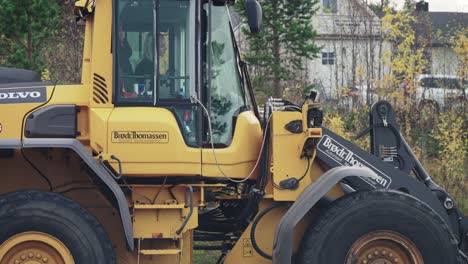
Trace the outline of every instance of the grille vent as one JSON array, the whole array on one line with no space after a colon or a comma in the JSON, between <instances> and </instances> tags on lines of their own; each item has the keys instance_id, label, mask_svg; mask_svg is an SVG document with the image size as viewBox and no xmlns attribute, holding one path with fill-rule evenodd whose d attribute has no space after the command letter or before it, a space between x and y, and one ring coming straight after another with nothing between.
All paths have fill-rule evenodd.
<instances>
[{"instance_id":1,"label":"grille vent","mask_svg":"<svg viewBox=\"0 0 468 264\"><path fill-rule=\"evenodd\" d=\"M108 92L106 83L105 78L97 74L94 74L93 83L93 101L98 104L106 104L110 101L109 100Z\"/></svg>"}]
</instances>

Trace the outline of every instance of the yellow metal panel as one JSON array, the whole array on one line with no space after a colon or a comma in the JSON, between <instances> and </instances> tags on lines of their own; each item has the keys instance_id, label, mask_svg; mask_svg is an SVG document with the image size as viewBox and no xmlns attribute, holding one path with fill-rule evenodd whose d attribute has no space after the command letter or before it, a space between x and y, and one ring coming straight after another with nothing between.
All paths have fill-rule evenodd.
<instances>
[{"instance_id":1,"label":"yellow metal panel","mask_svg":"<svg viewBox=\"0 0 468 264\"><path fill-rule=\"evenodd\" d=\"M261 145L263 134L258 120L253 112L243 112L238 116L235 131L231 145L227 148L219 149L215 149L217 159L221 168L229 177L236 178L244 178L250 173L258 157ZM223 177L217 166L211 148L205 148L202 155L203 159L203 176L210 177ZM258 168L251 178L255 179L258 173Z\"/></svg>"},{"instance_id":2,"label":"yellow metal panel","mask_svg":"<svg viewBox=\"0 0 468 264\"><path fill-rule=\"evenodd\" d=\"M112 37L112 5L112 0L99 0L96 5L93 18L92 41L91 45L92 47L92 52L91 56L87 56L83 59L91 59L91 71L92 75L97 74L105 79L108 93L110 95L112 94L111 90L113 86L113 76L112 74L113 70ZM90 103L92 107L110 107L112 104L110 99L108 104L98 104L92 101ZM94 76L89 76L91 82Z\"/></svg>"},{"instance_id":3,"label":"yellow metal panel","mask_svg":"<svg viewBox=\"0 0 468 264\"><path fill-rule=\"evenodd\" d=\"M21 132L24 117L28 115L32 111L51 105L58 104L72 104L80 106L86 106L88 103L88 91L87 87L80 85L59 85L55 86L46 86L47 94L47 101L42 103L26 103L4 104L0 104L0 123L2 128L0 132L0 139L5 138L13 139L14 138L18 139L22 138L22 130ZM18 87L2 89L2 92L6 93L12 89L23 89L28 92L28 88L33 88L26 85L23 87ZM36 87L45 87L43 86L33 86Z\"/></svg>"},{"instance_id":4,"label":"yellow metal panel","mask_svg":"<svg viewBox=\"0 0 468 264\"><path fill-rule=\"evenodd\" d=\"M195 207L192 215L186 226L180 235L176 235L176 231L181 227L183 221L188 214L190 208L176 209L173 208L169 209L160 209L144 210L134 209L134 238L181 238L184 232L194 229L198 226L198 207Z\"/></svg>"},{"instance_id":5,"label":"yellow metal panel","mask_svg":"<svg viewBox=\"0 0 468 264\"><path fill-rule=\"evenodd\" d=\"M201 170L200 162L201 158L200 149L188 147L185 142L180 131L178 124L172 112L164 108L144 107L121 107L114 110L109 118L108 137L108 153L116 156L122 161L123 169L126 175L150 176L167 175L201 175ZM124 135L136 132L142 137L152 133L157 137L160 135L164 135L163 139L144 139L140 141L131 143L126 143L126 139L116 138L115 134Z\"/></svg>"},{"instance_id":6,"label":"yellow metal panel","mask_svg":"<svg viewBox=\"0 0 468 264\"><path fill-rule=\"evenodd\" d=\"M192 215L186 225L181 234L177 236L176 232L181 226L184 219L188 216L189 208L185 206L185 195L187 188L183 186L176 186L178 187L148 185L146 186L140 185L132 186L132 193L134 224L134 238L181 238L184 233L196 228L198 225L198 204L200 200L200 191L194 191L194 209ZM168 191L171 187L171 192Z\"/></svg>"},{"instance_id":7,"label":"yellow metal panel","mask_svg":"<svg viewBox=\"0 0 468 264\"><path fill-rule=\"evenodd\" d=\"M89 101L89 86L81 85L57 85L54 92L53 96L48 104L74 104L80 106L87 106Z\"/></svg>"},{"instance_id":8,"label":"yellow metal panel","mask_svg":"<svg viewBox=\"0 0 468 264\"><path fill-rule=\"evenodd\" d=\"M173 255L178 254L182 251L178 249L164 249L162 250L141 250L140 253L144 255Z\"/></svg>"},{"instance_id":9,"label":"yellow metal panel","mask_svg":"<svg viewBox=\"0 0 468 264\"><path fill-rule=\"evenodd\" d=\"M89 16L86 20L85 34L84 38L83 53L82 64L82 68L81 83L83 84L90 85L92 77L91 76L91 64L92 50L93 36L94 16Z\"/></svg>"},{"instance_id":10,"label":"yellow metal panel","mask_svg":"<svg viewBox=\"0 0 468 264\"><path fill-rule=\"evenodd\" d=\"M175 209L181 209L185 208L185 204L135 204L134 207L136 209Z\"/></svg>"},{"instance_id":11,"label":"yellow metal panel","mask_svg":"<svg viewBox=\"0 0 468 264\"><path fill-rule=\"evenodd\" d=\"M236 264L240 263L245 264L265 264L272 263L272 261L262 257L253 248L250 234L251 232L252 224L250 224L240 238L233 248L226 257L225 264ZM279 222L288 209L287 207L281 207L272 210L261 219L258 224L255 233L257 245L266 253L271 255L272 253L274 237L276 228ZM313 217L313 213L308 213L305 218L301 220L294 230L293 241L293 253L297 252L302 235ZM274 203L272 200L264 199L261 203L259 213Z\"/></svg>"},{"instance_id":12,"label":"yellow metal panel","mask_svg":"<svg viewBox=\"0 0 468 264\"><path fill-rule=\"evenodd\" d=\"M45 103L16 103L14 104L0 104L0 113L2 113L0 117L1 130L0 133L0 139L18 139L22 138L22 126L23 118L27 115L29 111L34 109L40 106ZM53 87L49 86L47 89L47 98L49 99L52 93ZM16 87L11 89L16 89L23 88L26 92L30 88L34 87L29 87ZM4 93L8 93L9 89L2 89L1 92ZM35 86L38 87L45 87L43 86Z\"/></svg>"},{"instance_id":13,"label":"yellow metal panel","mask_svg":"<svg viewBox=\"0 0 468 264\"><path fill-rule=\"evenodd\" d=\"M288 123L295 120L302 120L302 115L298 112L274 112L272 119L272 162L271 171L274 182L278 185L283 180L294 177L298 179L302 177L306 171L308 160L305 158L301 158L301 156L304 145L309 138L320 137L321 131L316 129L310 130L306 130L302 133L298 134L294 134L284 129ZM295 190L281 190L273 187L274 200L279 201L295 201L299 195L303 192L305 188L321 176L325 172L315 159L315 152L311 160L310 168L306 176L300 182L299 187ZM340 188L336 186L332 190L329 195L335 199L343 194Z\"/></svg>"},{"instance_id":14,"label":"yellow metal panel","mask_svg":"<svg viewBox=\"0 0 468 264\"><path fill-rule=\"evenodd\" d=\"M21 131L24 117L28 116L30 112L50 105L59 104L72 104L80 106L86 106L88 102L88 91L87 87L80 85L63 85L61 86L46 86L47 94L47 102L39 103L26 103L4 104L0 104L0 110L3 114L0 118L1 129L0 134L0 138L19 139L23 136ZM3 94L12 89L23 89L26 91L30 88L34 88L26 86L24 87L19 87L2 89ZM34 86L37 87L45 87L43 86Z\"/></svg>"},{"instance_id":15,"label":"yellow metal panel","mask_svg":"<svg viewBox=\"0 0 468 264\"><path fill-rule=\"evenodd\" d=\"M273 175L273 181L278 185L283 180L294 177L298 179L302 177L306 171L308 162L306 158L300 158L305 141L307 137L306 133L294 134L286 130L285 127L288 123L294 120L301 120L302 117L300 113L296 112L274 112L272 119L272 148L273 152L272 161L272 166L271 171ZM297 190L284 190L274 189L274 199L280 201L294 201L311 181L310 173L301 181ZM311 172L317 169L315 166L311 166L310 172Z\"/></svg>"},{"instance_id":16,"label":"yellow metal panel","mask_svg":"<svg viewBox=\"0 0 468 264\"><path fill-rule=\"evenodd\" d=\"M86 106L81 106L77 116L77 129L80 134L76 139L81 140L83 145L88 146L89 146L89 137L90 139L89 131L90 127L89 126L90 121L89 117L90 115L89 108Z\"/></svg>"},{"instance_id":17,"label":"yellow metal panel","mask_svg":"<svg viewBox=\"0 0 468 264\"><path fill-rule=\"evenodd\" d=\"M174 186L170 185L166 185L163 187L160 185L132 185L133 192L132 193L132 198L130 202L131 204L143 207L157 205L155 206L164 205L169 205L174 206L178 209L177 204L181 204L185 203L185 194L187 191L186 185L178 185ZM196 207L201 201L201 188L194 188L194 203Z\"/></svg>"},{"instance_id":18,"label":"yellow metal panel","mask_svg":"<svg viewBox=\"0 0 468 264\"><path fill-rule=\"evenodd\" d=\"M92 148L98 153L102 152L107 153L107 139L108 135L107 130L107 124L109 117L113 110L112 108L91 108L90 111L90 143Z\"/></svg>"},{"instance_id":19,"label":"yellow metal panel","mask_svg":"<svg viewBox=\"0 0 468 264\"><path fill-rule=\"evenodd\" d=\"M133 224L134 233L134 237L138 239L141 238L177 238L176 231L181 225L183 220L180 210L134 210L133 216L134 220L134 226Z\"/></svg>"}]
</instances>

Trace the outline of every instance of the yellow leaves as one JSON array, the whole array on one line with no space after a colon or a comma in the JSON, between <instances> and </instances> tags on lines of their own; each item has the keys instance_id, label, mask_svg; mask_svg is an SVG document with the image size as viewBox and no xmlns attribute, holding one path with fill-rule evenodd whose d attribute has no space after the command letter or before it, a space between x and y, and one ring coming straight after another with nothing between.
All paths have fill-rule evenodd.
<instances>
[{"instance_id":1,"label":"yellow leaves","mask_svg":"<svg viewBox=\"0 0 468 264\"><path fill-rule=\"evenodd\" d=\"M357 109L353 109L351 113L347 116L346 121L343 118L343 116L336 112L328 113L326 118L324 120L324 126L326 127L338 135L350 141L354 141L352 142L364 150L368 150L369 146L369 141L368 137L364 137L355 141L352 140L358 133L360 131L364 129L364 128L360 122L362 116L358 115L360 114ZM366 118L368 113L365 113ZM354 118L349 118L352 116Z\"/></svg>"},{"instance_id":2,"label":"yellow leaves","mask_svg":"<svg viewBox=\"0 0 468 264\"><path fill-rule=\"evenodd\" d=\"M451 37L450 42L453 46L453 49L458 53L466 55L468 52L468 30L467 28L463 28L463 29L458 30L455 35Z\"/></svg>"},{"instance_id":3,"label":"yellow leaves","mask_svg":"<svg viewBox=\"0 0 468 264\"><path fill-rule=\"evenodd\" d=\"M41 80L45 82L48 81L52 80L51 79L51 75L50 72L46 67L41 73Z\"/></svg>"},{"instance_id":4,"label":"yellow leaves","mask_svg":"<svg viewBox=\"0 0 468 264\"><path fill-rule=\"evenodd\" d=\"M345 130L345 123L340 115L336 114L331 114L333 115L328 116L325 122L325 126L335 133L344 138L349 140L349 135Z\"/></svg>"},{"instance_id":5,"label":"yellow leaves","mask_svg":"<svg viewBox=\"0 0 468 264\"><path fill-rule=\"evenodd\" d=\"M468 75L468 28L460 28L462 29L458 29L455 35L451 37L449 42L451 43L455 52L458 55L460 62L458 70L458 75L462 78L466 78Z\"/></svg>"},{"instance_id":6,"label":"yellow leaves","mask_svg":"<svg viewBox=\"0 0 468 264\"><path fill-rule=\"evenodd\" d=\"M298 104L302 102L304 97L304 89L302 85L298 84L295 85L291 87L287 87L283 89L283 93L282 98Z\"/></svg>"},{"instance_id":7,"label":"yellow leaves","mask_svg":"<svg viewBox=\"0 0 468 264\"><path fill-rule=\"evenodd\" d=\"M414 29L416 22L416 18L407 12L399 11L394 11L389 8L385 10L385 15L382 19L382 26L385 33L384 38L392 44L392 49L384 55L383 60L389 67L391 71L388 75L384 77L385 89L379 92L383 99L390 100L399 111L410 112L415 102L415 93L417 89L415 78L424 71L428 63L424 55L424 50L425 46L421 43L421 40L416 38L416 33ZM409 135L411 126L410 124L404 124L404 134Z\"/></svg>"},{"instance_id":8,"label":"yellow leaves","mask_svg":"<svg viewBox=\"0 0 468 264\"><path fill-rule=\"evenodd\" d=\"M356 72L357 77L361 79L362 78L365 76L366 72L366 70L363 65L358 65Z\"/></svg>"},{"instance_id":9,"label":"yellow leaves","mask_svg":"<svg viewBox=\"0 0 468 264\"><path fill-rule=\"evenodd\" d=\"M387 33L387 37L390 40L405 39L404 46L412 45L410 44L415 42L415 38L414 31L411 26L416 20L415 17L411 16L410 14L405 12L399 11L394 12L390 7L384 9L385 16L382 19L382 25L383 31Z\"/></svg>"},{"instance_id":10,"label":"yellow leaves","mask_svg":"<svg viewBox=\"0 0 468 264\"><path fill-rule=\"evenodd\" d=\"M468 118L468 114L466 112L459 114L455 112L447 112L441 114L439 121L436 125L433 137L439 142L439 158L437 162L436 174L444 187L448 188L457 195L460 195L468 186L465 174L466 166L465 162L468 154L467 148L468 140L465 134L466 119Z\"/></svg>"}]
</instances>

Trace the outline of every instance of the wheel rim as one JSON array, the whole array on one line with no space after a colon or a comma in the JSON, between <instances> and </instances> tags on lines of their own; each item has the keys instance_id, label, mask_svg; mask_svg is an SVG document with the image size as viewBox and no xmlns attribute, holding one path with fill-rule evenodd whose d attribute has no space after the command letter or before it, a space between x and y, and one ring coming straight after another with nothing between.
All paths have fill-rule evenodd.
<instances>
[{"instance_id":1,"label":"wheel rim","mask_svg":"<svg viewBox=\"0 0 468 264\"><path fill-rule=\"evenodd\" d=\"M394 232L388 231L377 231L368 234L362 237L353 244L347 255L345 263L350 264L423 264L423 259L417 247L407 238Z\"/></svg>"},{"instance_id":2,"label":"wheel rim","mask_svg":"<svg viewBox=\"0 0 468 264\"><path fill-rule=\"evenodd\" d=\"M75 263L71 254L67 247L58 239L50 235L39 232L27 232L18 234L4 242L4 243L0 245L0 263L3 264L73 264Z\"/></svg>"}]
</instances>

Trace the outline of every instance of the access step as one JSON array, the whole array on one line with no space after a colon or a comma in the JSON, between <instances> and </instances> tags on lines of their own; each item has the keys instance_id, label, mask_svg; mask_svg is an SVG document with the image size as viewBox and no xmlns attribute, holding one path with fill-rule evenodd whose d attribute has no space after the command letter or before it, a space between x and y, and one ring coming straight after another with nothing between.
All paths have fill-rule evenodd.
<instances>
[{"instance_id":1,"label":"access step","mask_svg":"<svg viewBox=\"0 0 468 264\"><path fill-rule=\"evenodd\" d=\"M185 208L185 204L183 203L179 204L134 204L134 209L183 209Z\"/></svg>"},{"instance_id":2,"label":"access step","mask_svg":"<svg viewBox=\"0 0 468 264\"><path fill-rule=\"evenodd\" d=\"M152 249L150 250L139 250L140 254L148 256L151 255L176 255L181 253L181 250L179 249L166 249L156 250Z\"/></svg>"}]
</instances>

